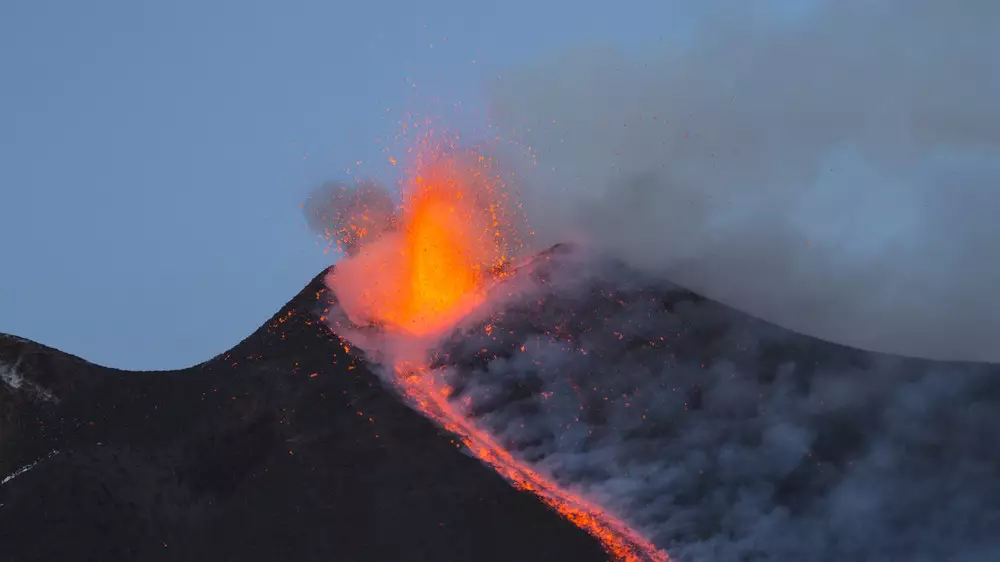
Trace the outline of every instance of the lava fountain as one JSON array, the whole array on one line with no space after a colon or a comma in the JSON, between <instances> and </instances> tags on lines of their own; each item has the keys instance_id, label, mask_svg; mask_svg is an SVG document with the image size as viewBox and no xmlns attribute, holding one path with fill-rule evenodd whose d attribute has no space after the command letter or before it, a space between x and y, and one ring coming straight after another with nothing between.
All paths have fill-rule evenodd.
<instances>
[{"instance_id":1,"label":"lava fountain","mask_svg":"<svg viewBox=\"0 0 1000 562\"><path fill-rule=\"evenodd\" d=\"M523 247L523 236L527 231L523 213L492 159L471 150L461 149L448 141L454 137L427 136L418 144L413 163L408 167L402 187L402 203L393 223L396 228L365 245L334 269L327 281L349 319L357 326L378 326L383 342L392 341L393 351L377 350L388 363L391 382L412 406L456 436L472 455L491 467L519 489L532 492L561 515L598 539L613 559L630 561L668 561L668 557L624 522L584 498L559 487L553 480L523 464L448 402L452 391L428 365L426 351L434 340L485 301L488 288L505 276L506 265ZM364 211L355 215L367 220ZM357 232L348 226L343 232ZM354 342L367 352L366 345Z\"/></svg>"},{"instance_id":2,"label":"lava fountain","mask_svg":"<svg viewBox=\"0 0 1000 562\"><path fill-rule=\"evenodd\" d=\"M511 255L520 249L524 220L498 172L494 160L471 150L463 150L445 141L429 137L422 142L402 186L402 204L394 220L395 230L366 245L348 260L339 264L332 282L343 307L353 321L359 325L378 324L388 330L418 336L441 332L484 301L486 287L501 274ZM357 229L340 227L341 232L352 233ZM349 246L354 240L340 240L342 246ZM364 221L367 216L363 211L359 216Z\"/></svg>"}]
</instances>

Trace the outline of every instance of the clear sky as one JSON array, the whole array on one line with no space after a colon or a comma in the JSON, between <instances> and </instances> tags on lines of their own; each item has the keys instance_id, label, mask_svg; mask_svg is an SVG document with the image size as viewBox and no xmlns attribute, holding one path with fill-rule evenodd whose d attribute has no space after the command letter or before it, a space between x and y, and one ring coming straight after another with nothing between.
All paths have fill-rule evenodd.
<instances>
[{"instance_id":1,"label":"clear sky","mask_svg":"<svg viewBox=\"0 0 1000 562\"><path fill-rule=\"evenodd\" d=\"M21 335L104 364L129 368L175 368L204 360L236 343L263 322L329 262L306 229L298 206L308 190L323 180L346 177L344 170L360 160L369 163L368 174L386 173L378 139L395 135L400 112L414 97L407 80L417 82L422 92L475 106L477 87L506 66L573 45L595 43L625 46L658 40L668 27L678 28L661 2L547 2L512 0L501 2L329 2L311 1L33 2L14 0L0 6L0 237L5 243L0 273L0 331Z\"/></svg>"}]
</instances>

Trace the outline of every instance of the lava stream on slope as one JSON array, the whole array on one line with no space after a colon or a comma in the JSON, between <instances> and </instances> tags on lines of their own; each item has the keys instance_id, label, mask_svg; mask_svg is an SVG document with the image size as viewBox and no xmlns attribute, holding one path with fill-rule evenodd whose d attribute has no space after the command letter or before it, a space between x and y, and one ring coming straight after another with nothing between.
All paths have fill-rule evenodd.
<instances>
[{"instance_id":1,"label":"lava stream on slope","mask_svg":"<svg viewBox=\"0 0 1000 562\"><path fill-rule=\"evenodd\" d=\"M541 474L526 466L503 448L486 432L477 427L475 423L459 413L448 403L449 387L436 381L431 370L413 365L397 364L394 371L396 386L417 409L448 431L458 436L462 444L477 458L491 467L518 489L533 493L564 517L596 538L614 559L625 562L668 562L668 556L626 524L587 500L561 488Z\"/></svg>"}]
</instances>

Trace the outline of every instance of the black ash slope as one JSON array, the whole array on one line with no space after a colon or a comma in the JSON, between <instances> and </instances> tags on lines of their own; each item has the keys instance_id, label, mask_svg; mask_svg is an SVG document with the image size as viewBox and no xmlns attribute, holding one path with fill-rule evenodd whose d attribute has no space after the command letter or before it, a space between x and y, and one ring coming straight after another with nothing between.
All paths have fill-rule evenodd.
<instances>
[{"instance_id":1,"label":"black ash slope","mask_svg":"<svg viewBox=\"0 0 1000 562\"><path fill-rule=\"evenodd\" d=\"M169 372L127 372L101 367L35 343L0 335L0 480L0 561L226 560L365 561L416 560L605 560L601 547L587 535L546 508L534 496L511 489L497 474L457 449L449 437L382 388L363 363L355 361L314 315L328 300L320 275L261 329L227 353L194 368Z\"/></svg>"},{"instance_id":2,"label":"black ash slope","mask_svg":"<svg viewBox=\"0 0 1000 562\"><path fill-rule=\"evenodd\" d=\"M442 347L439 364L457 389L451 399L516 453L567 487L581 489L640 528L677 561L747 562L780 561L1000 561L1000 365L908 359L845 347L795 333L758 320L689 291L569 247L561 247L523 268L508 285L519 288Z\"/></svg>"}]
</instances>

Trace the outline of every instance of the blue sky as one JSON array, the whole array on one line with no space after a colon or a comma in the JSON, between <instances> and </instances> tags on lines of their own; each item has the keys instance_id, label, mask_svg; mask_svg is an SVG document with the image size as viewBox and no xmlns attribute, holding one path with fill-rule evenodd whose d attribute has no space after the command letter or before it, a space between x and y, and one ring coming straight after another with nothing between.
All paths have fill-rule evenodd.
<instances>
[{"instance_id":1,"label":"blue sky","mask_svg":"<svg viewBox=\"0 0 1000 562\"><path fill-rule=\"evenodd\" d=\"M24 336L104 364L129 368L176 368L207 359L248 335L330 261L306 229L298 207L307 191L322 180L345 177L344 169L361 160L368 175L389 176L378 139L394 136L402 109L413 104L413 82L422 95L477 106L479 86L505 68L570 46L596 43L628 47L660 40L667 28L683 28L658 1L609 4L602 2L276 2L13 2L0 9L0 234L5 250L0 276L0 331Z\"/></svg>"}]
</instances>

